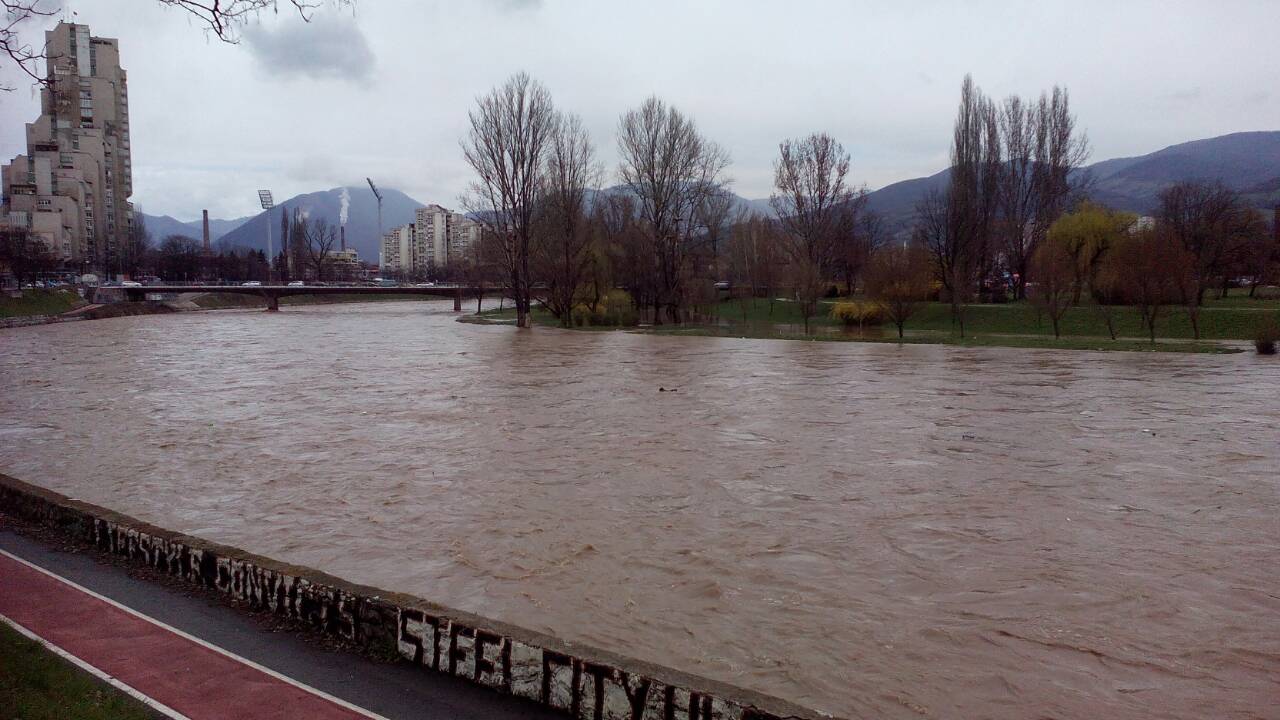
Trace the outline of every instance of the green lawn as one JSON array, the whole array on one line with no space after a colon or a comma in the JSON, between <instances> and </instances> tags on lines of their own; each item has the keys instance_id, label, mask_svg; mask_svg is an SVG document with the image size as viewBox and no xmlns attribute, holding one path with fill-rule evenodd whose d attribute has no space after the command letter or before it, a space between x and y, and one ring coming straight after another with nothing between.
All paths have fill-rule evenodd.
<instances>
[{"instance_id":1,"label":"green lawn","mask_svg":"<svg viewBox=\"0 0 1280 720\"><path fill-rule=\"evenodd\" d=\"M151 720L157 716L136 700L80 670L18 633L7 625L0 623L0 718L28 720Z\"/></svg>"},{"instance_id":2,"label":"green lawn","mask_svg":"<svg viewBox=\"0 0 1280 720\"><path fill-rule=\"evenodd\" d=\"M1201 338L1208 340L1251 340L1258 325L1267 318L1280 319L1280 300L1254 300L1246 297L1247 291L1235 290L1226 300L1208 296L1200 318ZM1050 319L1028 302L1003 304L967 305L965 313L966 335L1053 335ZM771 304L766 300L757 299L746 302L745 321L743 303L734 299L718 304L717 315L721 321L736 324L780 323L795 324L802 322L796 304L777 300ZM1097 306L1071 307L1062 320L1062 336L1099 337L1110 339L1105 321ZM944 303L925 303L906 325L907 332L951 333L955 331L949 305ZM1194 336L1186 311L1180 306L1161 307L1156 326L1157 338L1190 339ZM1113 307L1112 311L1118 337L1142 338L1148 336L1137 309L1132 307ZM819 327L838 325L829 315L835 300L821 302L818 316L810 319L811 324ZM886 333L894 328L884 325Z\"/></svg>"},{"instance_id":3,"label":"green lawn","mask_svg":"<svg viewBox=\"0 0 1280 720\"><path fill-rule=\"evenodd\" d=\"M1135 307L1112 307L1118 340L1111 341L1101 309L1091 305L1069 308L1062 322L1062 338L1054 338L1049 318L1029 303L966 305L966 337L962 339L952 322L950 305L926 302L906 325L906 342L914 343L1066 349L1192 352L1216 352L1237 351L1215 342L1224 340L1251 341L1259 324L1270 318L1280 320L1280 299L1248 299L1245 291L1236 290L1226 299L1208 296L1200 318L1201 342L1190 342L1194 336L1185 310L1179 306L1162 307L1156 325L1157 343L1145 341L1147 334ZM701 335L810 340L897 342L896 329L890 324L847 333L829 314L836 300L823 300L818 315L810 319L811 331L806 336L796 302L759 300L727 300L701 310L701 322L646 328L647 332L672 335ZM534 309L534 323L555 326L557 322L546 310ZM513 320L513 310L487 312L483 316L493 320Z\"/></svg>"},{"instance_id":4,"label":"green lawn","mask_svg":"<svg viewBox=\"0 0 1280 720\"><path fill-rule=\"evenodd\" d=\"M0 294L0 317L13 317L47 315L55 315L65 312L85 303L73 290L32 289L23 291L20 298L9 297L5 294Z\"/></svg>"}]
</instances>

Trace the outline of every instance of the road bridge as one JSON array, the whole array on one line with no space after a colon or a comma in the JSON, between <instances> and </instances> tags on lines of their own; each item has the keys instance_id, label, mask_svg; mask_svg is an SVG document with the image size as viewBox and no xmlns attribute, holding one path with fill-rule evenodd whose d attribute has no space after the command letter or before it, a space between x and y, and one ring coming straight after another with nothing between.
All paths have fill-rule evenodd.
<instances>
[{"instance_id":1,"label":"road bridge","mask_svg":"<svg viewBox=\"0 0 1280 720\"><path fill-rule=\"evenodd\" d=\"M460 311L463 297L473 296L478 292L492 291L494 289L451 284L426 286L306 285L165 285L129 286L121 288L129 301L143 301L150 294L211 293L222 293L258 296L268 300L267 311L279 311L279 298L300 295L421 295L454 298L454 311Z\"/></svg>"}]
</instances>

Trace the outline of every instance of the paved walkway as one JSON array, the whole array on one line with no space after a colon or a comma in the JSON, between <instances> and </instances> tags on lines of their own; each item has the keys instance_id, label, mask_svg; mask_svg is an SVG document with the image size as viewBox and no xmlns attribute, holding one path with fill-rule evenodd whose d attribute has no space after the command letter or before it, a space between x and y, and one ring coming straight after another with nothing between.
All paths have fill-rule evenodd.
<instances>
[{"instance_id":1,"label":"paved walkway","mask_svg":"<svg viewBox=\"0 0 1280 720\"><path fill-rule=\"evenodd\" d=\"M0 528L0 618L72 662L129 693L171 718L197 720L304 718L308 720L350 720L400 718L558 718L544 708L442 676L402 665L375 663L354 655L323 650L290 633L268 633L233 609L128 576L120 567L99 564L89 556L56 551Z\"/></svg>"}]
</instances>

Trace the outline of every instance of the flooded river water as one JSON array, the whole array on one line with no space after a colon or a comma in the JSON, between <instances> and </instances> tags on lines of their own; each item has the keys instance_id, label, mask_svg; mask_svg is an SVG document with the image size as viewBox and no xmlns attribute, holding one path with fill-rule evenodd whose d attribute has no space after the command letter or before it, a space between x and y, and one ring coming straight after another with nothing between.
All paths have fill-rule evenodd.
<instances>
[{"instance_id":1,"label":"flooded river water","mask_svg":"<svg viewBox=\"0 0 1280 720\"><path fill-rule=\"evenodd\" d=\"M0 331L0 471L174 529L773 694L832 713L867 718L1275 718L1280 697L1280 363L1257 356L1062 352L654 336L456 324L447 303L372 303L291 308L277 314L237 311L128 318Z\"/></svg>"}]
</instances>

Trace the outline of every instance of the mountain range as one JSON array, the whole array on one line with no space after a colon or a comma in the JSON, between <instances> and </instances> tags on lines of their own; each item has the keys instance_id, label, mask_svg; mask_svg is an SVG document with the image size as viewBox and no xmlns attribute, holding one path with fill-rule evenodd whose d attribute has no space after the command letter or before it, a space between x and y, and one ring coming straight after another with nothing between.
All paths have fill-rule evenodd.
<instances>
[{"instance_id":1,"label":"mountain range","mask_svg":"<svg viewBox=\"0 0 1280 720\"><path fill-rule=\"evenodd\" d=\"M1280 204L1280 130L1237 133L1179 144L1142 156L1105 160L1077 170L1076 181L1089 184L1091 197L1111 207L1144 215L1153 213L1159 192L1173 183L1188 180L1218 180L1241 193L1246 204L1266 210ZM890 233L909 227L919 200L932 189L944 190L949 176L949 169L930 176L893 183L868 194L868 207L882 216ZM377 203L367 187L348 187L349 204L346 235L348 247L355 248L364 261L377 262L379 243ZM268 218L264 212L253 216L229 220L210 220L211 239L219 248L244 247L265 250ZM341 210L343 187L291 197L269 213L274 249L279 252L280 207L291 214L296 207L337 226ZM414 210L425 205L397 190L385 187L381 227L385 230L414 221ZM155 243L172 233L201 238L201 220L182 222L168 216L144 216ZM768 199L748 199L734 196L737 208L772 214Z\"/></svg>"}]
</instances>

